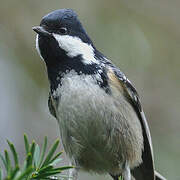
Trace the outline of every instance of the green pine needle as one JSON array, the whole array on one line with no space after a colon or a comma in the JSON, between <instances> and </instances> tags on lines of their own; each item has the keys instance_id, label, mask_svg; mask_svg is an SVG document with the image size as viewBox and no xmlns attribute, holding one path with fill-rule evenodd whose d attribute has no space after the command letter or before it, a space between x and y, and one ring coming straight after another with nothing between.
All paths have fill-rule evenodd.
<instances>
[{"instance_id":1,"label":"green pine needle","mask_svg":"<svg viewBox=\"0 0 180 180\"><path fill-rule=\"evenodd\" d=\"M47 166L46 166L42 168L37 172L40 174L46 172L54 168L52 167L54 166L49 165Z\"/></svg>"},{"instance_id":2,"label":"green pine needle","mask_svg":"<svg viewBox=\"0 0 180 180\"><path fill-rule=\"evenodd\" d=\"M38 166L38 165L40 158L40 149L38 145L36 144L35 148L34 157L34 165L36 169Z\"/></svg>"},{"instance_id":3,"label":"green pine needle","mask_svg":"<svg viewBox=\"0 0 180 180\"><path fill-rule=\"evenodd\" d=\"M43 147L41 153L39 163L38 162L38 167L40 167L44 159L45 153L46 153L47 143L47 136L45 136L44 141Z\"/></svg>"},{"instance_id":4,"label":"green pine needle","mask_svg":"<svg viewBox=\"0 0 180 180\"><path fill-rule=\"evenodd\" d=\"M13 156L14 160L15 167L16 165L17 167L19 163L18 160L18 156L14 146L11 142L7 140L9 146Z\"/></svg>"},{"instance_id":5,"label":"green pine needle","mask_svg":"<svg viewBox=\"0 0 180 180\"><path fill-rule=\"evenodd\" d=\"M28 139L26 134L24 134L24 141L26 153L30 152L29 151L29 144Z\"/></svg>"},{"instance_id":6,"label":"green pine needle","mask_svg":"<svg viewBox=\"0 0 180 180\"><path fill-rule=\"evenodd\" d=\"M32 165L33 159L32 158L32 154L30 152L27 154L26 161L26 168L27 168Z\"/></svg>"},{"instance_id":7,"label":"green pine needle","mask_svg":"<svg viewBox=\"0 0 180 180\"><path fill-rule=\"evenodd\" d=\"M55 151L56 151L59 144L59 140L56 140L55 142L47 153L47 155L44 154L46 154L47 146L47 137L44 138L44 141L43 146L41 151L40 148L34 141L30 144L28 140L28 138L26 134L24 134L24 144L26 153L24 162L23 163L22 167L20 167L19 163L18 154L14 146L11 142L7 140L10 150L10 154L6 149L4 152L4 156L0 154L0 160L3 164L5 168L6 173L6 177L3 178L2 175L3 171L0 166L0 180L32 180L36 179L40 180L53 179L54 175L58 175L57 178L58 179L59 174L60 174L65 170L72 168L74 168L70 166L56 167L55 166L58 162L62 160L60 157L62 154L62 152L58 152L58 153L54 155ZM14 161L13 166L10 158L11 153Z\"/></svg>"},{"instance_id":8,"label":"green pine needle","mask_svg":"<svg viewBox=\"0 0 180 180\"><path fill-rule=\"evenodd\" d=\"M5 168L7 171L7 165L6 161L2 155L0 153L0 160L2 161Z\"/></svg>"},{"instance_id":9,"label":"green pine needle","mask_svg":"<svg viewBox=\"0 0 180 180\"><path fill-rule=\"evenodd\" d=\"M5 156L5 160L7 165L7 174L9 177L11 170L11 163L8 151L6 149L4 152Z\"/></svg>"},{"instance_id":10,"label":"green pine needle","mask_svg":"<svg viewBox=\"0 0 180 180\"><path fill-rule=\"evenodd\" d=\"M54 154L54 153L56 150L59 144L59 140L56 140L55 143L54 143L46 157L46 158L42 166L43 166L47 165L50 161L52 157Z\"/></svg>"},{"instance_id":11,"label":"green pine needle","mask_svg":"<svg viewBox=\"0 0 180 180\"><path fill-rule=\"evenodd\" d=\"M33 167L31 166L29 166L26 170L22 172L20 176L14 180L23 180L23 178L27 177L33 172ZM29 178L25 178L27 179Z\"/></svg>"},{"instance_id":12,"label":"green pine needle","mask_svg":"<svg viewBox=\"0 0 180 180\"><path fill-rule=\"evenodd\" d=\"M57 158L63 153L61 152L58 153L51 159L52 160L48 162L55 165L56 165L55 161L59 159L60 160L62 159Z\"/></svg>"},{"instance_id":13,"label":"green pine needle","mask_svg":"<svg viewBox=\"0 0 180 180\"><path fill-rule=\"evenodd\" d=\"M35 141L33 141L30 148L30 152L33 160L34 157L35 147L36 146Z\"/></svg>"},{"instance_id":14,"label":"green pine needle","mask_svg":"<svg viewBox=\"0 0 180 180\"><path fill-rule=\"evenodd\" d=\"M11 179L14 179L17 174L19 170L19 167L17 165L16 168L12 171L11 175Z\"/></svg>"}]
</instances>

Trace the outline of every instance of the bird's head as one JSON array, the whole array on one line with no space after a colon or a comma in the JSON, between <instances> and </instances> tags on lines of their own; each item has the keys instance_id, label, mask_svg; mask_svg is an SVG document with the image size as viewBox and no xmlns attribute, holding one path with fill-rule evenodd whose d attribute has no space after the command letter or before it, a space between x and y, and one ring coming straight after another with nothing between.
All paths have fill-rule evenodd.
<instances>
[{"instance_id":1,"label":"bird's head","mask_svg":"<svg viewBox=\"0 0 180 180\"><path fill-rule=\"evenodd\" d=\"M50 13L43 17L41 21L40 26L33 27L33 30L37 33L36 44L37 49L41 57L46 63L48 65L59 64L67 63L68 61L72 61L72 59L79 57L82 57L78 60L85 64L89 64L96 63L96 59L94 57L94 47L92 42L88 36L86 32L78 18L76 13L71 9L59 9L61 10L56 10Z\"/></svg>"},{"instance_id":2,"label":"bird's head","mask_svg":"<svg viewBox=\"0 0 180 180\"><path fill-rule=\"evenodd\" d=\"M102 68L98 65L100 64L100 59L104 59L103 58L102 54L97 51L78 18L76 13L71 9L59 9L61 10L56 10L50 13L43 17L41 21L40 26L33 27L33 30L37 33L36 42L36 47L38 52L41 57L45 62L47 67L48 76L50 81L51 89L56 89L61 82L61 78L68 72L72 70L80 74L96 74Z\"/></svg>"}]
</instances>

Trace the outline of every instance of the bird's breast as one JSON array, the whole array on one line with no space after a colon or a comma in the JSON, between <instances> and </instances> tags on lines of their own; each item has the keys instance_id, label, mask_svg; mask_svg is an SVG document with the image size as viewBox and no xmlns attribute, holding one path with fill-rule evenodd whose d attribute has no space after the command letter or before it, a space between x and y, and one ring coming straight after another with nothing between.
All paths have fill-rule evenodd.
<instances>
[{"instance_id":1,"label":"bird's breast","mask_svg":"<svg viewBox=\"0 0 180 180\"><path fill-rule=\"evenodd\" d=\"M94 78L89 75L79 75L69 74L63 78L61 86L52 95L61 97L57 107L56 114L59 120L62 141L66 152L70 157L75 159L78 164L87 170L97 171L102 172L117 168L117 169L123 164L125 160L129 161L131 166L135 166L141 162L141 156L143 145L143 140L141 126L136 114L130 104L125 99L120 90L119 92L119 96L114 97L103 90L94 80Z\"/></svg>"}]
</instances>

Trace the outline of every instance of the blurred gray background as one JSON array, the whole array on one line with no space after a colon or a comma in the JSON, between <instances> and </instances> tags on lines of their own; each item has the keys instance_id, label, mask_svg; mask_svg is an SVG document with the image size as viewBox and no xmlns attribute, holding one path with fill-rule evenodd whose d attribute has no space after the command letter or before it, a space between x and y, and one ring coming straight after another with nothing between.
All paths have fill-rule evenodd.
<instances>
[{"instance_id":1,"label":"blurred gray background","mask_svg":"<svg viewBox=\"0 0 180 180\"><path fill-rule=\"evenodd\" d=\"M23 132L27 133L30 138L36 140L41 144L44 136L47 135L50 143L59 136L59 131L55 120L51 116L48 111L47 105L48 89L49 87L44 64L40 59L35 48L35 33L31 30L32 26L38 25L42 17L51 11L61 8L72 8L76 10L88 33L94 42L97 48L101 51L117 65L121 68L121 69L135 85L141 97L142 103L150 126L154 148L155 162L157 169L170 180L180 180L180 119L180 56L180 1L178 0L83 0L70 1L66 0L1 0L0 11L0 151L7 147L6 142L7 138L14 142L19 152L23 154ZM80 179L111 179L107 176L89 175L81 172Z\"/></svg>"}]
</instances>

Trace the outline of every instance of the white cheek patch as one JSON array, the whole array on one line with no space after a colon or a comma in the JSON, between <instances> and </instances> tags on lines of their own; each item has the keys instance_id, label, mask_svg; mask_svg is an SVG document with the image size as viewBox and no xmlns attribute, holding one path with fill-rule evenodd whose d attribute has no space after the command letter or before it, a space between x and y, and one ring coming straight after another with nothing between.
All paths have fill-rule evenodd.
<instances>
[{"instance_id":1,"label":"white cheek patch","mask_svg":"<svg viewBox=\"0 0 180 180\"><path fill-rule=\"evenodd\" d=\"M61 48L66 51L68 56L71 57L75 57L79 55L82 55L83 60L82 62L86 64L90 64L95 63L97 64L99 62L95 59L94 54L94 50L92 46L86 43L82 42L82 40L80 38L67 35L63 35L55 34L53 33L54 38L56 39L60 47Z\"/></svg>"},{"instance_id":2,"label":"white cheek patch","mask_svg":"<svg viewBox=\"0 0 180 180\"><path fill-rule=\"evenodd\" d=\"M36 38L36 48L38 53L42 60L44 60L41 54L39 46L39 40L38 42L39 35L37 33Z\"/></svg>"}]
</instances>

